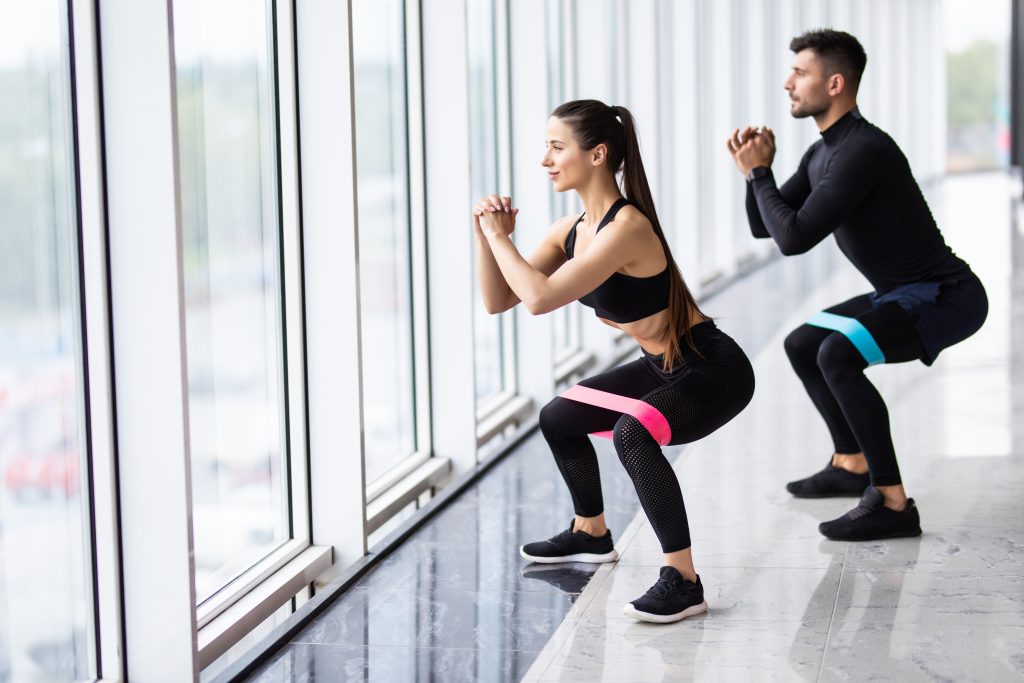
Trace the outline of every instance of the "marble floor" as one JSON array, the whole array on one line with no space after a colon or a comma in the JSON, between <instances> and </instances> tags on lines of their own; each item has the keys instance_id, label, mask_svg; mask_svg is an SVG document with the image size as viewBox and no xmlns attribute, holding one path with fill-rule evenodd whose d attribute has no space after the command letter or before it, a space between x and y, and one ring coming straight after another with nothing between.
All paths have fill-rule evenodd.
<instances>
[{"instance_id":1,"label":"marble floor","mask_svg":"<svg viewBox=\"0 0 1024 683\"><path fill-rule=\"evenodd\" d=\"M670 452L682 485L691 524L695 560L711 610L705 615L667 626L642 624L622 615L622 605L644 592L657 577L661 551L608 442L598 443L609 522L622 558L613 565L528 566L516 553L519 544L563 529L571 515L571 502L539 434L528 440L370 573L249 678L260 681L455 681L895 680L1024 681L1024 293L1024 224L1012 222L1011 181L997 174L953 178L929 190L929 200L949 243L979 272L990 294L990 319L977 335L944 353L931 369L918 363L874 367L867 372L887 399L904 480L922 512L922 538L854 544L829 541L817 534L817 523L852 508L853 499L796 500L784 492L783 483L821 468L830 453L828 435L783 355L782 336L812 312L868 289L865 281L824 244L816 255L777 261L709 301L708 310L753 358L758 386L753 403L733 422L698 444Z\"/></svg>"}]
</instances>

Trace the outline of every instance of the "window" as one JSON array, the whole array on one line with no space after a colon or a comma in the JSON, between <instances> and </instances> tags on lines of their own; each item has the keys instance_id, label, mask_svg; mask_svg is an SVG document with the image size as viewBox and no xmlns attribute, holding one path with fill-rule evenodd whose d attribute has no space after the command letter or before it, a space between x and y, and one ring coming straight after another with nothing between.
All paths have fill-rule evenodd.
<instances>
[{"instance_id":1,"label":"window","mask_svg":"<svg viewBox=\"0 0 1024 683\"><path fill-rule=\"evenodd\" d=\"M1010 4L993 0L948 0L943 5L943 19L945 27L945 48L948 121L946 169L953 172L1005 167L1009 163L1010 147L1010 80L1004 75L1009 73Z\"/></svg>"},{"instance_id":2,"label":"window","mask_svg":"<svg viewBox=\"0 0 1024 683\"><path fill-rule=\"evenodd\" d=\"M5 3L0 9L0 87L5 94L0 109L0 681L87 679L95 676L90 545L86 488L85 409L79 296L78 221L73 140L67 3L53 2Z\"/></svg>"},{"instance_id":3,"label":"window","mask_svg":"<svg viewBox=\"0 0 1024 683\"><path fill-rule=\"evenodd\" d=\"M260 0L242 2L181 0L174 3L174 16L186 320L193 519L197 601L202 602L272 552L290 537L286 469L286 417L284 395L284 351L275 87L273 67L272 5Z\"/></svg>"},{"instance_id":4,"label":"window","mask_svg":"<svg viewBox=\"0 0 1024 683\"><path fill-rule=\"evenodd\" d=\"M355 0L352 4L353 46L355 73L357 182L358 202L363 396L367 483L379 478L416 450L411 249L409 196L405 32L405 6L401 0Z\"/></svg>"},{"instance_id":5,"label":"window","mask_svg":"<svg viewBox=\"0 0 1024 683\"><path fill-rule=\"evenodd\" d=\"M469 80L472 197L476 199L487 194L508 192L507 173L503 172L501 150L506 141L501 139L502 126L499 105L500 88L505 84L500 72L503 61L500 53L499 24L495 0L470 0L467 9L467 37ZM475 393L478 407L506 391L513 391L514 367L510 367L513 354L509 353L514 318L511 313L491 315L486 312L478 293L474 299Z\"/></svg>"},{"instance_id":6,"label":"window","mask_svg":"<svg viewBox=\"0 0 1024 683\"><path fill-rule=\"evenodd\" d=\"M577 56L575 52L576 42L585 35L581 29L574 32L572 19L579 10L577 4L569 5L553 2L547 4L548 20L547 25L549 84L549 111L553 110L563 103L572 99L597 96L591 93L581 95L574 86ZM571 358L580 350L582 342L580 305L569 305L552 312L552 342L556 367ZM552 191L552 216L556 219L565 215L581 213L574 193L557 193ZM590 11L584 11L584 21L592 16ZM543 148L539 146L539 154L543 154ZM567 21L566 12L571 16ZM600 25L600 16L596 21Z\"/></svg>"}]
</instances>

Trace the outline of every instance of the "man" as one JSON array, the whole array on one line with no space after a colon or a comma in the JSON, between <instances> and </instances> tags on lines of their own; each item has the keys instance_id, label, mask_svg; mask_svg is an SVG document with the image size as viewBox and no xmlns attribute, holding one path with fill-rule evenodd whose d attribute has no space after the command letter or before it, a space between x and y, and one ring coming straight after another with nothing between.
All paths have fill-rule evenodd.
<instances>
[{"instance_id":1,"label":"man","mask_svg":"<svg viewBox=\"0 0 1024 683\"><path fill-rule=\"evenodd\" d=\"M727 143L738 169L748 179L746 209L754 237L772 237L786 256L803 253L833 233L840 249L876 290L833 306L790 333L784 344L792 364L832 435L835 451L826 468L786 487L796 497L862 496L858 506L839 518L821 524L818 530L831 539L857 541L920 535L919 511L904 490L895 456L885 402L863 373L869 364L920 361L930 366L941 350L967 338L980 328L988 312L985 290L968 265L947 247L901 150L889 136L860 116L855 97L867 59L861 44L851 34L830 30L811 31L793 39L790 48L795 56L785 87L791 99L791 115L797 118L813 117L822 135L804 155L795 174L779 188L771 170L775 152L774 132L769 128L735 130Z\"/></svg>"}]
</instances>

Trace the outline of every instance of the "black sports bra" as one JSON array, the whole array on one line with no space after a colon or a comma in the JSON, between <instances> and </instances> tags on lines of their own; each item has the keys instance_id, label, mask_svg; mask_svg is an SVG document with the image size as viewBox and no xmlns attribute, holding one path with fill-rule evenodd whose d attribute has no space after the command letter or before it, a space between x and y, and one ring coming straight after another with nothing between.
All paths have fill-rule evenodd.
<instances>
[{"instance_id":1,"label":"black sports bra","mask_svg":"<svg viewBox=\"0 0 1024 683\"><path fill-rule=\"evenodd\" d=\"M635 277L616 272L594 290L578 300L582 303L594 309L597 316L618 323L629 323L645 318L667 308L670 284L669 268L667 263L666 268L659 274L648 277ZM614 219L619 210L630 202L620 197L610 208L598 226L597 232ZM585 215L581 215L568 233L565 244L567 259L573 259L577 226Z\"/></svg>"}]
</instances>

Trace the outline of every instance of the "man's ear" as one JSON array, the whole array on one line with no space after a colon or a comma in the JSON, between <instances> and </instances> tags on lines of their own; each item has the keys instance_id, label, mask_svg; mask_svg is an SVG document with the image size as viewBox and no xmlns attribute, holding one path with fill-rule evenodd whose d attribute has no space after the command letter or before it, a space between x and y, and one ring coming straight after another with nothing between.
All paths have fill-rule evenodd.
<instances>
[{"instance_id":1,"label":"man's ear","mask_svg":"<svg viewBox=\"0 0 1024 683\"><path fill-rule=\"evenodd\" d=\"M828 90L828 94L831 96L837 96L845 91L845 77L840 73L836 73L829 77Z\"/></svg>"}]
</instances>

